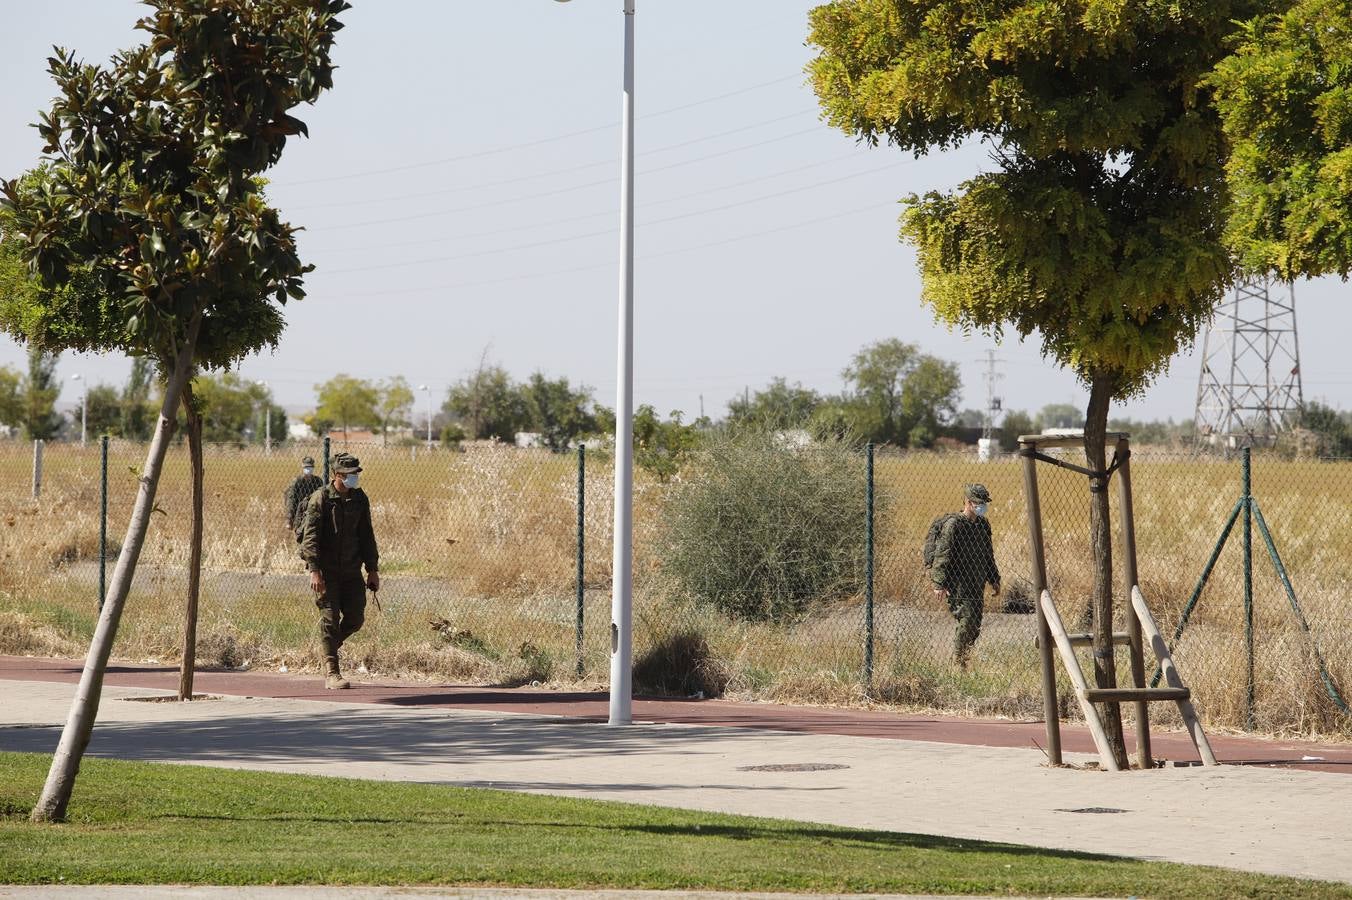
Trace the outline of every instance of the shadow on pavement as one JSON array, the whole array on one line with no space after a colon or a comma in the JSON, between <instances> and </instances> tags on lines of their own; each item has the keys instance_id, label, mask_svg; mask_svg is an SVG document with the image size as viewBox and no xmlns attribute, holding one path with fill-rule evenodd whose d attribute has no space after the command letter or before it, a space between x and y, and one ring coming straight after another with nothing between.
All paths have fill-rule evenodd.
<instances>
[{"instance_id":1,"label":"shadow on pavement","mask_svg":"<svg viewBox=\"0 0 1352 900\"><path fill-rule=\"evenodd\" d=\"M224 763L379 763L409 765L453 765L497 758L528 759L568 758L604 754L609 757L657 754L715 755L707 743L709 729L702 729L698 738L688 729L652 725L616 728L564 719L506 719L396 715L366 710L279 716L233 716L218 719L156 722L112 722L96 724L88 752L131 760ZM60 726L44 728L0 728L0 749L9 751L52 752L60 736ZM757 735L744 729L717 728L721 742L758 740Z\"/></svg>"}]
</instances>

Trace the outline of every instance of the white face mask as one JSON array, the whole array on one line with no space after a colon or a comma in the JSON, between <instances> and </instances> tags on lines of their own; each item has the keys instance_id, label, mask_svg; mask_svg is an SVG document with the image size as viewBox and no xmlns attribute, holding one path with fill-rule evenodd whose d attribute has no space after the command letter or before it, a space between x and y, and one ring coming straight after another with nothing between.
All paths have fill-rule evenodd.
<instances>
[{"instance_id":1,"label":"white face mask","mask_svg":"<svg viewBox=\"0 0 1352 900\"><path fill-rule=\"evenodd\" d=\"M987 512L987 504L983 503L979 504L975 504L973 510L978 517L985 517Z\"/></svg>"},{"instance_id":2,"label":"white face mask","mask_svg":"<svg viewBox=\"0 0 1352 900\"><path fill-rule=\"evenodd\" d=\"M303 467L302 471L305 476L313 475L314 471L314 467L306 466L308 467Z\"/></svg>"},{"instance_id":3,"label":"white face mask","mask_svg":"<svg viewBox=\"0 0 1352 900\"><path fill-rule=\"evenodd\" d=\"M344 484L349 489L355 489L358 485L358 479L359 477L357 473L352 473L344 476Z\"/></svg>"}]
</instances>

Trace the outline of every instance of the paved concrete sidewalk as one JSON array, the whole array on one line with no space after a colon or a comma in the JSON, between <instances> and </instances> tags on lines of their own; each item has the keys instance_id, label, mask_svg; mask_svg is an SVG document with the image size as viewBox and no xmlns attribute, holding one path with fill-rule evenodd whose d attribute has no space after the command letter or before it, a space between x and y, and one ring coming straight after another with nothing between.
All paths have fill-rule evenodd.
<instances>
[{"instance_id":1,"label":"paved concrete sidewalk","mask_svg":"<svg viewBox=\"0 0 1352 900\"><path fill-rule=\"evenodd\" d=\"M139 702L131 698L164 695L147 689L108 687L89 752L101 756L378 779L446 783L642 803L1034 845L1352 882L1345 835L1352 826L1352 780L1340 775L1260 767L1185 768L1115 774L1045 767L1039 751L832 734L798 734L739 727L644 725L616 728L564 718L430 708L393 708L342 702L233 697L190 704ZM0 749L50 752L74 691L69 683L1 681Z\"/></svg>"}]
</instances>

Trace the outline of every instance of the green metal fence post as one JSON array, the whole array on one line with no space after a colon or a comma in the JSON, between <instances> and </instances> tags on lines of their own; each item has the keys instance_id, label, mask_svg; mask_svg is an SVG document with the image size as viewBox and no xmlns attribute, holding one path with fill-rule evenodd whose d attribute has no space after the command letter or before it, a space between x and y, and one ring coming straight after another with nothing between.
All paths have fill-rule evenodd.
<instances>
[{"instance_id":1,"label":"green metal fence post","mask_svg":"<svg viewBox=\"0 0 1352 900\"><path fill-rule=\"evenodd\" d=\"M1253 622L1252 545L1253 501L1251 487L1251 448L1245 446L1242 457L1242 482L1244 509L1243 549L1244 563L1244 609L1246 660L1246 726L1249 731L1255 729L1255 698L1256 694Z\"/></svg>"},{"instance_id":2,"label":"green metal fence post","mask_svg":"<svg viewBox=\"0 0 1352 900\"><path fill-rule=\"evenodd\" d=\"M329 483L331 477L330 472L330 438L326 435L323 440L323 479L326 485Z\"/></svg>"},{"instance_id":3,"label":"green metal fence post","mask_svg":"<svg viewBox=\"0 0 1352 900\"><path fill-rule=\"evenodd\" d=\"M98 607L101 613L104 604L106 593L107 526L108 510L108 466L109 438L106 434L101 437L101 495L100 518L99 571Z\"/></svg>"},{"instance_id":4,"label":"green metal fence post","mask_svg":"<svg viewBox=\"0 0 1352 900\"><path fill-rule=\"evenodd\" d=\"M870 442L866 447L866 511L865 534L865 615L864 684L866 691L872 687L874 660L874 444Z\"/></svg>"},{"instance_id":5,"label":"green metal fence post","mask_svg":"<svg viewBox=\"0 0 1352 900\"><path fill-rule=\"evenodd\" d=\"M584 674L583 648L584 644L584 602L585 598L584 577L585 542L585 444L579 444L578 451L576 528L576 599L575 622L576 673L579 678Z\"/></svg>"}]
</instances>

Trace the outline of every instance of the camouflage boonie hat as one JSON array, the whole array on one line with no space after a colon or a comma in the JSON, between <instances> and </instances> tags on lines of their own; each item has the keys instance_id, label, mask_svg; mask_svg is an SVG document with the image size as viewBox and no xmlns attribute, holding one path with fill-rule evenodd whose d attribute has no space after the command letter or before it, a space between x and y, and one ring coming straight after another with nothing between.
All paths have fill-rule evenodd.
<instances>
[{"instance_id":1,"label":"camouflage boonie hat","mask_svg":"<svg viewBox=\"0 0 1352 900\"><path fill-rule=\"evenodd\" d=\"M987 503L991 502L991 496L988 490L983 484L976 483L966 485L965 492L966 499L976 503Z\"/></svg>"},{"instance_id":2,"label":"camouflage boonie hat","mask_svg":"<svg viewBox=\"0 0 1352 900\"><path fill-rule=\"evenodd\" d=\"M332 470L336 473L342 475L357 473L362 471L358 458L347 453L343 452L336 455L332 458Z\"/></svg>"},{"instance_id":3,"label":"camouflage boonie hat","mask_svg":"<svg viewBox=\"0 0 1352 900\"><path fill-rule=\"evenodd\" d=\"M309 456L305 456L302 460L302 467L312 467L315 465L315 461L313 457Z\"/></svg>"}]
</instances>

